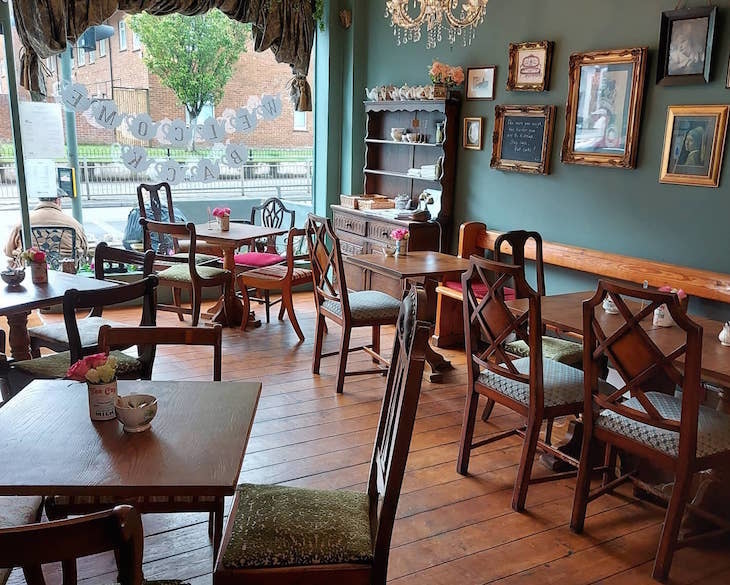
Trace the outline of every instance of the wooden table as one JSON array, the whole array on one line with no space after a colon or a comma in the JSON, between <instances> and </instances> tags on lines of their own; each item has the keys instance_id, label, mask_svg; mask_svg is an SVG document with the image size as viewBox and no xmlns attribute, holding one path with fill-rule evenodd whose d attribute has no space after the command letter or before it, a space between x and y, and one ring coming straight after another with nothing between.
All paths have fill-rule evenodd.
<instances>
[{"instance_id":1,"label":"wooden table","mask_svg":"<svg viewBox=\"0 0 730 585\"><path fill-rule=\"evenodd\" d=\"M458 280L461 274L469 269L470 264L468 260L459 257L432 251L416 251L404 256L387 257L382 254L370 254L356 255L345 257L344 261L363 269L393 278L401 280L404 286L408 279L422 279L424 284L427 297L427 312L431 321L435 323L437 298L436 289L439 282L445 279ZM429 381L434 382L441 382L443 378L442 372L453 368L450 363L429 345L426 352L426 360L430 367Z\"/></svg>"},{"instance_id":2,"label":"wooden table","mask_svg":"<svg viewBox=\"0 0 730 585\"><path fill-rule=\"evenodd\" d=\"M51 306L61 302L66 291L73 288L82 291L98 290L117 286L116 282L99 280L90 277L56 271L48 271L48 283L39 285L32 283L29 268L23 282L20 287L9 287L0 282L0 316L6 316L9 324L9 341L11 356L17 360L26 360L31 358L30 351L30 342L27 329L28 316L35 309Z\"/></svg>"},{"instance_id":3,"label":"wooden table","mask_svg":"<svg viewBox=\"0 0 730 585\"><path fill-rule=\"evenodd\" d=\"M231 223L229 231L222 231L216 226L211 228L208 223L195 225L197 239L207 242L221 248L223 252L223 268L231 272L231 284L229 288L228 295L221 298L214 308L213 321L232 327L241 325L243 317L243 307L241 302L235 295L236 268L235 257L236 252L240 247L257 239L285 234L289 230L278 228L271 228L247 224ZM225 312L222 310L225 305Z\"/></svg>"}]
</instances>

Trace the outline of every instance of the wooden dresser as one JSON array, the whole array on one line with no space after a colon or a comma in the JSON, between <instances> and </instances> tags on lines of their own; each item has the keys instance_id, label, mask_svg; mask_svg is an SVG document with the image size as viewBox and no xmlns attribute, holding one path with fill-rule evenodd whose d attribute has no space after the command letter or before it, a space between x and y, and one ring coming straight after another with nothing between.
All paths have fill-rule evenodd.
<instances>
[{"instance_id":1,"label":"wooden dresser","mask_svg":"<svg viewBox=\"0 0 730 585\"><path fill-rule=\"evenodd\" d=\"M439 250L440 228L438 224L433 222L411 222L392 219L374 211L357 210L332 204L333 226L341 242L341 248L343 256L358 254L377 253L387 244L394 244L389 235L394 229L405 228L410 231L409 250ZM346 283L350 290L379 290L400 299L402 287L399 281L366 271L345 262Z\"/></svg>"}]
</instances>

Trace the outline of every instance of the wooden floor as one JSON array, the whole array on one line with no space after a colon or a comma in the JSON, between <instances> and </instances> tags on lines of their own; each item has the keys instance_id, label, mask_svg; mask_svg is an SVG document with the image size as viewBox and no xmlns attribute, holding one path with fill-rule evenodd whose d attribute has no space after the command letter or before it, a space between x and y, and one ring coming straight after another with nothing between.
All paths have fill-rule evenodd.
<instances>
[{"instance_id":1,"label":"wooden floor","mask_svg":"<svg viewBox=\"0 0 730 585\"><path fill-rule=\"evenodd\" d=\"M511 512L510 501L521 445L519 438L510 438L473 452L469 478L456 474L455 463L464 399L465 365L463 352L447 352L456 368L442 385L424 382L394 533L389 568L389 581L397 585L559 583L566 585L597 583L616 585L648 583L664 512L625 495L603 497L590 505L585 534L573 535L568 526L573 494L573 479L531 486L525 514ZM336 358L325 358L321 376L310 374L314 317L311 292L296 296L297 313L307 339L300 345L288 322L275 321L244 333L227 328L224 334L223 380L262 380L262 394L240 481L323 488L364 490L385 379L377 375L347 378L344 394L336 397L333 389ZM146 515L145 570L146 579L183 579L194 585L211 584L212 550L207 534L206 518L203 514ZM671 583L730 584L730 552L726 543L704 548L682 550L675 556ZM168 348L159 351L154 379L210 379L211 355L200 349ZM79 565L79 578L87 585L114 583L115 575L112 555L85 558ZM515 416L497 407L488 424L479 421L476 434L483 436L508 428L518 422ZM129 309L104 315L133 324L140 318L136 311ZM325 349L336 350L339 331L331 325ZM371 363L360 351L351 355L351 368ZM168 312L159 315L159 324L175 324L177 318ZM57 567L48 571L49 585L60 583ZM353 345L370 340L365 329L351 341ZM392 342L392 328L384 328L385 348ZM16 585L24 581L17 569L9 582Z\"/></svg>"}]
</instances>

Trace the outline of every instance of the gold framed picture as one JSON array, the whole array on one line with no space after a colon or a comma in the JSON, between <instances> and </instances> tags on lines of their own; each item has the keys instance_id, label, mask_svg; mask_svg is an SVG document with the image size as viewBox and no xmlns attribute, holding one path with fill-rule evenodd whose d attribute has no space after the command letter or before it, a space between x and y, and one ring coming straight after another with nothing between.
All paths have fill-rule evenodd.
<instances>
[{"instance_id":1,"label":"gold framed picture","mask_svg":"<svg viewBox=\"0 0 730 585\"><path fill-rule=\"evenodd\" d=\"M636 168L641 109L643 99L646 71L647 47L571 54L569 73L569 91L566 109L566 127L561 159L566 163L625 168Z\"/></svg>"},{"instance_id":2,"label":"gold framed picture","mask_svg":"<svg viewBox=\"0 0 730 585\"><path fill-rule=\"evenodd\" d=\"M463 120L463 136L462 145L464 149L477 150L482 150L483 146L483 117L465 117Z\"/></svg>"},{"instance_id":3,"label":"gold framed picture","mask_svg":"<svg viewBox=\"0 0 730 585\"><path fill-rule=\"evenodd\" d=\"M711 187L718 187L723 158L727 127L729 105L685 105L683 106L669 106L668 111L662 160L659 181L664 183Z\"/></svg>"},{"instance_id":4,"label":"gold framed picture","mask_svg":"<svg viewBox=\"0 0 730 585\"><path fill-rule=\"evenodd\" d=\"M538 92L547 91L549 87L551 64L554 43L550 41L534 42L513 43L509 44L509 67L507 83L506 87L508 91L533 91Z\"/></svg>"},{"instance_id":5,"label":"gold framed picture","mask_svg":"<svg viewBox=\"0 0 730 585\"><path fill-rule=\"evenodd\" d=\"M549 174L553 130L554 126L556 106L535 105L533 106L496 106L493 139L493 151L490 166L495 169L536 174Z\"/></svg>"}]
</instances>

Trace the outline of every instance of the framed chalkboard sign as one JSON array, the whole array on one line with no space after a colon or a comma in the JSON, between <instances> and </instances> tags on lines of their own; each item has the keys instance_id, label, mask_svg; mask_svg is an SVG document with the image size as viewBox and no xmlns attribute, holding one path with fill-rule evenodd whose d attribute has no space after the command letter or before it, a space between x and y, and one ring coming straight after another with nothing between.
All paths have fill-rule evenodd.
<instances>
[{"instance_id":1,"label":"framed chalkboard sign","mask_svg":"<svg viewBox=\"0 0 730 585\"><path fill-rule=\"evenodd\" d=\"M491 167L502 170L539 174L549 174L549 168L552 145L552 139L556 110L556 106L495 106L495 128L493 136L493 152L491 162Z\"/></svg>"}]
</instances>

